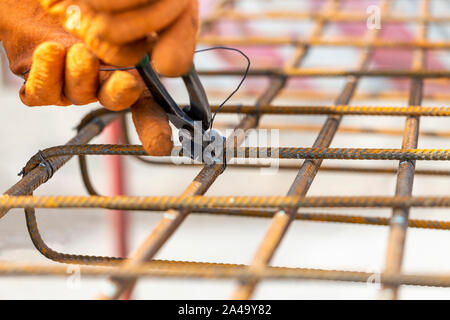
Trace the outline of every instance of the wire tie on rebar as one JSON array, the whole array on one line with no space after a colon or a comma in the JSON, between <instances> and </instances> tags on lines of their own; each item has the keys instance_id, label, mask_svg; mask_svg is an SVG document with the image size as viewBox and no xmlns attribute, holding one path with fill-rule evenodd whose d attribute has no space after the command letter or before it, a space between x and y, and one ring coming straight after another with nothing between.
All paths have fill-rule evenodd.
<instances>
[{"instance_id":1,"label":"wire tie on rebar","mask_svg":"<svg viewBox=\"0 0 450 320\"><path fill-rule=\"evenodd\" d=\"M39 166L44 167L47 171L47 177L46 181L47 181L52 178L52 177L54 174L54 169L50 162L45 158L41 150L38 151L38 156L41 161L41 162L39 165Z\"/></svg>"},{"instance_id":2,"label":"wire tie on rebar","mask_svg":"<svg viewBox=\"0 0 450 320\"><path fill-rule=\"evenodd\" d=\"M46 181L47 181L53 176L55 171L53 166L51 164L44 156L42 151L40 150L38 150L38 154L37 154L40 161L41 161L38 166L44 167L45 168L47 172L47 176ZM28 162L27 165L24 167L22 169L18 174L20 176L24 177L32 170L28 169L27 171ZM35 167L31 168L34 169Z\"/></svg>"},{"instance_id":3,"label":"wire tie on rebar","mask_svg":"<svg viewBox=\"0 0 450 320\"><path fill-rule=\"evenodd\" d=\"M25 173L25 167L21 168L23 169L18 173L18 176L20 176L24 177Z\"/></svg>"},{"instance_id":4,"label":"wire tie on rebar","mask_svg":"<svg viewBox=\"0 0 450 320\"><path fill-rule=\"evenodd\" d=\"M25 170L27 169L27 164L29 163L27 163L18 174L19 177L20 175L23 179L25 176L25 175L29 173L29 170Z\"/></svg>"}]
</instances>

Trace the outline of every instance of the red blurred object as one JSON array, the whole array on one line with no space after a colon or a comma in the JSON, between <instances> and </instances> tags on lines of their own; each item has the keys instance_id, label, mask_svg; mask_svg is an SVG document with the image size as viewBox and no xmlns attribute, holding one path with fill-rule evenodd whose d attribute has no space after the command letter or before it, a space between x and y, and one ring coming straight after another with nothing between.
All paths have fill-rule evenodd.
<instances>
[{"instance_id":1,"label":"red blurred object","mask_svg":"<svg viewBox=\"0 0 450 320\"><path fill-rule=\"evenodd\" d=\"M128 229L129 217L127 212L121 211L113 211L110 213L115 253L116 256L126 258L128 254ZM110 180L110 192L112 196L122 195L126 195L126 171L123 159L123 157L117 156L107 157L107 164ZM120 121L116 119L108 128L107 134L109 143L114 144L120 144L123 136L122 133L122 127ZM132 289L124 293L122 297L123 300L127 300L131 299Z\"/></svg>"}]
</instances>

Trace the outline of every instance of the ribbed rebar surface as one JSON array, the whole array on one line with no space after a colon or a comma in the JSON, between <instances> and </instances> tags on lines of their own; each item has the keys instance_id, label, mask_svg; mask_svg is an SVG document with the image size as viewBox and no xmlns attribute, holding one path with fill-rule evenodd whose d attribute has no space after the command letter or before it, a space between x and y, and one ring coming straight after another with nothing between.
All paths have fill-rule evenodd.
<instances>
[{"instance_id":1,"label":"ribbed rebar surface","mask_svg":"<svg viewBox=\"0 0 450 320\"><path fill-rule=\"evenodd\" d=\"M419 131L420 117L450 117L450 108L441 104L449 98L423 93L426 82L450 84L450 70L427 70L426 57L428 51L450 50L450 41L431 41L427 34L428 23L449 24L449 16L433 17L430 12L430 0L421 0L417 16L400 16L390 12L390 0L379 0L381 21L398 24L410 23L417 25L417 36L414 40L396 41L383 39L378 29L368 29L364 37L357 38L327 37L324 31L329 23L363 22L364 15L345 11L338 0L327 0L319 12L270 11L249 13L237 10L239 0L218 0L214 9L203 21L198 43L212 45L294 47L294 55L280 67L251 69L248 76L269 78L269 86L258 96L255 104L229 104L220 108L213 106L211 111L221 114L237 114L243 117L226 143L227 168L260 168L268 165L254 164L240 164L230 160L255 159L280 159L279 168L299 171L286 196L225 196L209 197L204 195L223 170L223 164L207 165L197 163L183 164L203 168L181 196L102 197L94 190L87 168L85 155L110 155L133 156L150 165L175 166L179 162L148 157L142 146L129 144L119 145L93 145L88 143L110 123L128 112L114 113L101 109L86 116L79 125L77 135L65 145L53 147L40 151L27 162L22 172L23 178L0 197L0 219L12 208L24 208L28 230L34 245L45 257L60 263L80 264L83 276L104 277L115 284L113 292L101 292L96 298L117 299L141 277L239 280L231 297L237 299L250 299L260 280L309 280L365 282L373 275L366 272L296 268L272 267L270 262L290 225L294 220L388 226L389 233L384 270L379 276L384 290L395 300L400 285L450 287L450 274L403 274L401 270L407 228L450 230L450 221L409 219L409 210L414 207L450 208L450 195L417 195L412 193L414 176L419 174L448 181L449 171L440 169L415 170L416 161L428 161L433 164L450 160L450 149L418 148L419 137L424 136L445 139L450 137L449 131ZM114 210L168 211L142 244L128 259L60 253L49 247L41 237L35 215L36 208L102 208ZM190 213L195 214L263 218L270 219L270 225L248 265L153 260L155 256ZM309 197L307 193L317 173L322 171L335 171L348 174L397 174L396 192L391 196L335 196ZM327 116L323 126L280 123L261 127L272 129L317 132L317 138L312 146L251 147L241 146L250 129L258 127L260 119L266 115ZM346 83L332 105L272 105L273 101L285 90L289 79L299 77L345 77ZM377 106L351 105L352 99L358 97L357 88L360 80L367 77L405 78L411 82L407 100L400 106ZM313 24L310 35L298 37L283 34L278 37L216 34L215 26L224 21L239 23L252 20L310 20ZM82 177L90 196L32 196L33 192L74 156L79 156ZM315 46L356 47L360 53L353 69L303 68L305 58ZM355 134L403 135L403 144L398 148L330 148L336 132ZM375 48L407 48L414 51L413 65L410 70L373 69L369 68ZM39 265L27 263L0 262L0 276L63 276L67 274L64 265ZM342 118L347 116L370 117L392 116L407 118L404 127L380 129L340 126ZM369 217L358 214L303 212L303 208L390 208L392 217ZM206 81L210 77L241 76L241 69L212 69L199 71ZM398 167L357 167L358 160L399 160ZM322 167L323 159L353 160L353 167L330 164ZM421 105L424 97L439 101L439 106ZM310 96L325 97L330 95L313 91ZM378 93L374 98L393 95L387 91ZM182 156L181 147L175 147L173 155ZM54 214L65 214L60 210Z\"/></svg>"}]
</instances>

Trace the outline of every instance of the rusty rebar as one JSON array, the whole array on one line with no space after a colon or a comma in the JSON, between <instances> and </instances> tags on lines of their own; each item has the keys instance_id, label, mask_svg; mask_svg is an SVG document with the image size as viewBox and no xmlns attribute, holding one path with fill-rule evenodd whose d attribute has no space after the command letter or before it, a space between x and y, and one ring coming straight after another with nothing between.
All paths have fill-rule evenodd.
<instances>
[{"instance_id":1,"label":"rusty rebar","mask_svg":"<svg viewBox=\"0 0 450 320\"><path fill-rule=\"evenodd\" d=\"M446 70L395 70L391 69L379 70L347 70L327 68L328 69L312 68L304 68L306 69L293 68L275 69L251 69L247 75L251 77L286 76L293 77L324 77L328 78L335 77L346 77L350 76L361 77L377 77L400 78L409 78L413 77L430 79L434 78L438 79L439 78L446 79L450 77L450 71ZM204 76L216 77L231 76L238 76L244 74L246 70L238 69L226 69L222 70L198 70L198 74Z\"/></svg>"},{"instance_id":2,"label":"rusty rebar","mask_svg":"<svg viewBox=\"0 0 450 320\"><path fill-rule=\"evenodd\" d=\"M378 168L368 167L346 166L332 166L328 165L321 167L321 172L329 171L330 172L366 173L367 174L397 174L397 170L392 168L384 168L382 167ZM196 167L203 166L203 164L197 163L186 163L176 164L170 160L147 158L136 156L139 160L149 165L180 167L187 166ZM251 169L270 168L274 166L270 163L238 163L232 159L233 160L227 162L227 168L232 169ZM426 175L445 178L450 175L450 170L444 170L422 169L414 171L416 175ZM288 162L290 163L281 162L276 164L276 168L282 170L298 170L302 163L296 163ZM88 178L88 172L82 173ZM95 193L90 195L96 195Z\"/></svg>"},{"instance_id":3,"label":"rusty rebar","mask_svg":"<svg viewBox=\"0 0 450 320\"><path fill-rule=\"evenodd\" d=\"M386 149L364 148L321 148L265 147L239 147L237 148L233 145L228 145L226 151L227 158L243 158L247 159L256 158L289 159L324 159L367 160L444 160L450 160L450 149ZM43 163L41 157L48 159L72 155L111 155L134 156L149 156L141 145L101 145L93 144L91 145L67 145L48 148L38 153L29 160L24 168L24 172L27 173L39 166ZM174 147L172 154L182 156L182 147Z\"/></svg>"},{"instance_id":4,"label":"rusty rebar","mask_svg":"<svg viewBox=\"0 0 450 320\"><path fill-rule=\"evenodd\" d=\"M127 268L106 266L100 267L78 267L82 277L102 277L106 276L119 277L123 279L132 279L140 277L172 278L217 279L233 279L250 280L255 279L278 280L318 280L356 282L369 282L375 278L382 283L396 285L402 284L406 285L440 287L450 287L450 276L446 274L438 275L428 275L408 274L392 275L350 271L314 269L277 267L268 267L258 270L252 270L245 265L215 264L187 262L176 262L156 261ZM67 266L30 264L25 264L10 262L0 262L0 275L17 276L60 276L67 277L68 271Z\"/></svg>"},{"instance_id":5,"label":"rusty rebar","mask_svg":"<svg viewBox=\"0 0 450 320\"><path fill-rule=\"evenodd\" d=\"M106 112L101 114L91 114L86 117L85 118L80 125L78 134L68 142L67 145L85 144L100 133L106 125L113 121L118 116L110 112ZM6 195L24 195L29 194L32 192L49 179L49 167L38 165L26 173L21 180L4 193ZM63 165L69 161L72 157L70 154L65 156L57 157L53 159L48 159L48 164L53 172L53 173L60 169ZM0 210L0 219L8 212L6 210Z\"/></svg>"},{"instance_id":6,"label":"rusty rebar","mask_svg":"<svg viewBox=\"0 0 450 320\"><path fill-rule=\"evenodd\" d=\"M224 196L210 197L198 195L166 196L149 196L145 197L127 196L104 197L100 196L11 196L5 195L0 197L0 209L23 208L101 208L116 210L156 210L163 211L173 209L180 209L193 210L201 208L218 208L222 207L251 208L298 208L303 207L307 208L330 207L380 208L385 207L450 207L450 197L444 196L420 196L416 197L404 196L389 197L379 196L353 196L343 197L339 196L315 197L307 197L291 194L287 196Z\"/></svg>"},{"instance_id":7,"label":"rusty rebar","mask_svg":"<svg viewBox=\"0 0 450 320\"><path fill-rule=\"evenodd\" d=\"M62 253L55 250L48 246L43 239L39 231L38 227L34 208L29 208L25 208L25 213L27 229L33 244L35 247L42 255L51 260L60 263L72 264L87 265L103 265L114 264L119 263L124 261L125 259L118 257L98 256L88 255L72 254Z\"/></svg>"},{"instance_id":8,"label":"rusty rebar","mask_svg":"<svg viewBox=\"0 0 450 320\"><path fill-rule=\"evenodd\" d=\"M349 133L372 134L399 136L401 136L404 134L404 130L392 128L361 127L351 126L340 126L339 133ZM303 123L302 124L294 123L277 123L269 122L271 123L262 124L258 127L261 129L274 129L296 131L312 132L316 132L320 131L321 127L320 125ZM419 136L438 138L450 138L450 131L444 131L422 130L419 132ZM230 128L230 122L224 122L214 121L215 128Z\"/></svg>"},{"instance_id":9,"label":"rusty rebar","mask_svg":"<svg viewBox=\"0 0 450 320\"><path fill-rule=\"evenodd\" d=\"M318 212L311 213L303 212L296 212L295 220L319 222L348 223L347 224L373 225L380 226L389 226L391 219L389 218L374 216L362 216L351 214L342 214ZM192 213L207 215L224 215L234 217L263 218L272 218L277 212L277 210L257 209L215 208L210 208L206 209L198 209ZM434 220L430 220L410 219L408 222L410 228L434 229L443 230L450 230L450 221Z\"/></svg>"},{"instance_id":10,"label":"rusty rebar","mask_svg":"<svg viewBox=\"0 0 450 320\"><path fill-rule=\"evenodd\" d=\"M261 20L267 21L274 20L293 20L297 21L302 20L306 20L325 19L331 22L367 22L367 12L355 12L351 11L345 12L337 12L332 15L321 12L297 11L280 11L274 10L258 12L241 12L234 10L227 10L222 12L220 19L223 20L238 20L242 21ZM421 16L410 16L395 14L381 15L379 19L385 23L399 23L430 22L436 24L445 24L450 23L450 16L429 16L425 18Z\"/></svg>"},{"instance_id":11,"label":"rusty rebar","mask_svg":"<svg viewBox=\"0 0 450 320\"><path fill-rule=\"evenodd\" d=\"M337 93L333 91L325 89L321 90L317 90L305 88L285 88L279 97L285 100L291 100L297 103L299 99L316 100L328 100L336 98ZM389 89L381 91L375 91L361 89L361 91L356 92L352 101L371 100L402 100L403 104L404 99L408 99L408 92L406 91L394 89ZM436 101L446 102L450 101L450 93L443 91L436 92L425 92L424 99ZM260 91L254 88L243 88L234 96L241 98L253 98L256 93L257 95ZM208 96L212 99L219 99L223 97L223 90L211 89L208 92ZM427 81L432 82L432 78Z\"/></svg>"},{"instance_id":12,"label":"rusty rebar","mask_svg":"<svg viewBox=\"0 0 450 320\"><path fill-rule=\"evenodd\" d=\"M403 260L407 228L408 228L409 210L408 206L403 208L395 208L392 213L392 218L390 224L390 231L386 253L385 270L386 273L400 273ZM395 196L412 196L415 169L415 160L404 160L399 163ZM420 121L419 116L408 116L406 122L402 145L402 148L416 148L418 144ZM424 83L423 79L413 78L410 85L410 91L409 104L421 105ZM426 51L422 49L415 49L412 69L422 69L426 63ZM395 299L398 299L398 287L384 286L382 291L384 296ZM418 33L418 41L424 41L427 37L427 23L424 21L419 24ZM420 5L420 14L423 16L428 16L430 8L430 4L429 0L421 0Z\"/></svg>"},{"instance_id":13,"label":"rusty rebar","mask_svg":"<svg viewBox=\"0 0 450 320\"><path fill-rule=\"evenodd\" d=\"M257 114L287 114L310 115L350 115L373 116L422 116L445 117L450 117L450 107L431 107L411 106L407 107L379 106L342 106L338 105L334 106L282 106L278 105L274 106L259 106L239 105L237 106L222 106L219 111L219 113ZM211 108L214 113L217 110L219 106L212 106Z\"/></svg>"},{"instance_id":14,"label":"rusty rebar","mask_svg":"<svg viewBox=\"0 0 450 320\"><path fill-rule=\"evenodd\" d=\"M364 48L368 46L384 48L422 48L432 50L439 50L450 49L450 42L444 41L409 41L393 40L379 39L369 43L366 39L344 38L335 37L331 39L319 38L304 40L296 38L281 36L272 37L266 36L242 36L238 37L212 36L202 36L198 38L198 42L205 45L252 46L273 46L294 45L317 46L329 46L336 47L340 46L359 47Z\"/></svg>"},{"instance_id":15,"label":"rusty rebar","mask_svg":"<svg viewBox=\"0 0 450 320\"><path fill-rule=\"evenodd\" d=\"M294 207L287 211L281 210L274 216L270 225L250 264L252 268L258 270L268 265L291 223L294 219L297 208ZM288 193L289 196L305 196L309 189L322 163L321 159L317 160L305 160L298 173ZM343 116L332 115L328 117L319 134L312 148L328 148L339 126ZM347 81L344 88L341 93L336 99L335 104L340 105L348 104L356 90L359 78L355 77L350 77ZM232 296L235 299L249 299L254 291L258 281L246 281L240 283ZM364 70L368 69L372 53L372 46L366 46L364 50L359 57L357 69ZM379 29L370 30L368 42L373 43L379 35ZM382 0L381 5L381 12L385 12L389 4L387 1Z\"/></svg>"},{"instance_id":16,"label":"rusty rebar","mask_svg":"<svg viewBox=\"0 0 450 320\"><path fill-rule=\"evenodd\" d=\"M300 169L287 197L207 197L203 196L222 171L222 165L206 166L196 163L190 165L204 167L180 197L85 197L71 196L39 197L25 196L33 191L74 155L79 155L82 178L90 195L98 195L87 172L86 155L104 155L115 154L135 156L150 164L173 165L169 160L140 157L147 155L141 146L125 145L85 145L91 138L102 131L103 127L117 117L108 111L98 112L82 121L78 135L66 145L47 149L35 155L24 168L24 178L8 191L11 195L0 197L0 218L11 208L25 208L28 228L34 245L46 257L58 262L86 265L99 265L103 268L81 267L82 275L98 277L110 277L114 285L112 292L103 292L100 298L116 298L140 277L152 277L237 280L240 284L233 298L249 298L259 280L273 279L347 281L367 282L375 277L387 288L394 288L394 299L399 285L450 286L449 275L406 275L401 273L401 263L407 227L450 230L450 221L407 219L410 207L450 207L450 197L423 196L413 197L411 191L414 174L440 175L445 178L450 172L445 170L415 170L414 162L418 160L449 161L449 149L417 149L417 139L419 135L447 137L447 132L419 131L419 116L450 116L448 107L421 107L424 80L447 84L450 74L448 70L426 70L423 63L425 50L444 49L450 48L450 42L429 42L425 36L425 29L428 22L445 23L450 17L431 17L425 8L429 1L422 1L421 15L417 17L405 17L382 13L383 22L397 22L408 21L420 23L418 39L411 41L394 41L377 39L378 30L371 30L367 39L352 39L344 38L324 39L320 38L324 26L331 21L360 21L362 16L337 11L339 1L329 0L329 8L316 14L298 12L244 14L240 16L232 9L233 0L221 0L211 16L202 22L203 30L211 31L214 25L224 19L249 19L290 17L297 19L315 18L315 25L309 37L305 40L282 37L248 37L230 38L213 36L201 37L199 41L222 44L283 46L291 45L296 47L293 58L278 69L253 69L250 75L271 78L269 86L255 105L236 105L223 107L219 113L234 113L246 115L227 142L227 157L297 159L306 161L280 161L279 169ZM293 220L315 221L390 226L390 234L385 272L381 274L348 271L269 267L269 263L290 224ZM39 233L33 208L99 208L147 211L167 211L154 230L129 260L104 257L93 257L60 253L47 246ZM151 260L190 213L247 217L272 218L271 225L250 265L239 265ZM329 115L323 127L308 125L271 125L279 129L310 130L320 131L313 148L239 148L248 130L257 126L260 118L266 114L315 115ZM305 197L319 169L323 171L378 173L398 173L396 197ZM269 104L284 90L287 79L293 77L344 77L350 77L334 106L290 106ZM355 93L360 77L403 77L412 79L408 107L348 106ZM325 69L305 69L299 67L312 45L364 47L356 70ZM341 132L404 134L402 149L380 149L328 148L337 130ZM373 47L415 48L414 68L410 70L367 70ZM343 115L372 116L407 116L405 130L339 127ZM38 275L67 276L66 266L24 265L0 261L0 275ZM333 208L338 207L379 208L393 208L392 218L358 216L333 213L298 212L298 208ZM399 169L328 166L321 168L322 159L361 159L400 160ZM203 75L215 76L242 75L241 70L204 70ZM242 164L229 161L228 168L261 168L268 164ZM433 94L429 97L448 100L444 93ZM376 99L387 96L384 91L373 95ZM325 94L319 93L314 98L324 98ZM387 8L387 1L382 1ZM402 96L395 92L397 98Z\"/></svg>"},{"instance_id":17,"label":"rusty rebar","mask_svg":"<svg viewBox=\"0 0 450 320\"><path fill-rule=\"evenodd\" d=\"M180 211L171 211L165 216L132 258L131 265L152 259L153 257L190 212L186 210ZM212 172L206 166L194 181L182 195L204 194L219 174L221 167ZM285 75L272 76L268 87L258 99L257 105L266 105L271 103L287 84L287 78ZM232 147L237 147L244 139L247 130L258 125L259 119L259 115L247 115L238 125L235 129L235 134L227 139L227 143ZM118 279L112 279L114 284L115 289L111 292L103 293L98 297L101 299L115 299L137 280L125 281ZM296 66L300 64L306 54L307 50L306 46L300 45L296 50L293 58L288 64L288 66ZM315 36L320 33L323 26L324 20L318 20L312 30L311 36ZM333 6L336 4L336 0L330 0Z\"/></svg>"}]
</instances>

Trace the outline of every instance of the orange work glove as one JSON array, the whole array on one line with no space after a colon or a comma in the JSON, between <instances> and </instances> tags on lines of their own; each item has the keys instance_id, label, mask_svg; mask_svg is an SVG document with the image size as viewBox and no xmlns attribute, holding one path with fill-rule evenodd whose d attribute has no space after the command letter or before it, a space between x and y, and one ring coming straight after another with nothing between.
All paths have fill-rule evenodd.
<instances>
[{"instance_id":1,"label":"orange work glove","mask_svg":"<svg viewBox=\"0 0 450 320\"><path fill-rule=\"evenodd\" d=\"M125 67L136 65L152 45L152 63L156 71L166 76L179 76L189 71L193 59L198 22L198 0L43 0L39 0L47 11L60 17L65 29L83 40L91 51L107 64Z\"/></svg>"},{"instance_id":2,"label":"orange work glove","mask_svg":"<svg viewBox=\"0 0 450 320\"><path fill-rule=\"evenodd\" d=\"M0 0L0 38L3 42L8 55L11 70L18 75L25 75L26 81L20 91L20 97L25 104L31 106L54 105L87 104L98 100L105 107L114 111L120 111L131 106L131 110L138 134L146 151L151 155L169 155L172 149L171 130L165 113L147 92L143 94L144 85L140 82L136 71L118 71L110 72L100 71L100 68L105 67L80 39L64 30L61 26L59 19L45 12L37 0Z\"/></svg>"}]
</instances>

